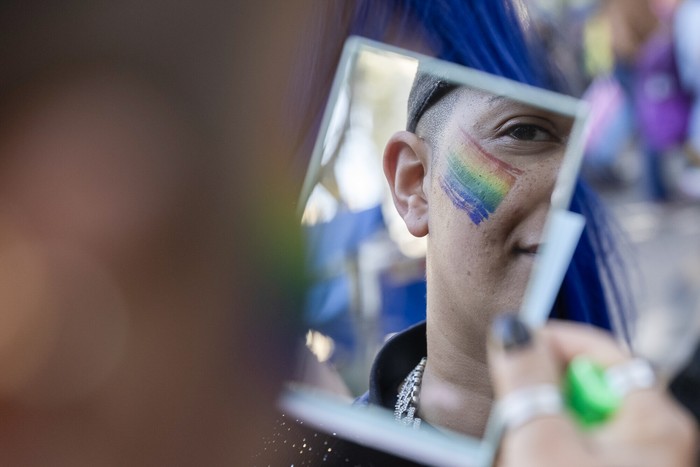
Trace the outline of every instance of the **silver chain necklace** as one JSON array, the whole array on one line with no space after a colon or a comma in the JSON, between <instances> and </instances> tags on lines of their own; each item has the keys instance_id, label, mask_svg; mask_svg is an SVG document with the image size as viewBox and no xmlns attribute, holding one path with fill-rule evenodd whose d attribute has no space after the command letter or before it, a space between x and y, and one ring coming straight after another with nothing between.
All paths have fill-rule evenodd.
<instances>
[{"instance_id":1,"label":"silver chain necklace","mask_svg":"<svg viewBox=\"0 0 700 467\"><path fill-rule=\"evenodd\" d=\"M411 426L415 429L419 428L422 420L416 416L420 394L422 379L426 363L426 357L423 357L416 367L413 369L405 379L400 389L395 407L394 416L396 420L406 426Z\"/></svg>"}]
</instances>

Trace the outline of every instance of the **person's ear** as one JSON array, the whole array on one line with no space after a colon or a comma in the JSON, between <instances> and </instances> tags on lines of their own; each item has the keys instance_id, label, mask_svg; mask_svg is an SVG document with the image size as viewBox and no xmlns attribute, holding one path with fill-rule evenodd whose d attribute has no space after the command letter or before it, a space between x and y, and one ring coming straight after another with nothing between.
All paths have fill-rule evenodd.
<instances>
[{"instance_id":1,"label":"person's ear","mask_svg":"<svg viewBox=\"0 0 700 467\"><path fill-rule=\"evenodd\" d=\"M406 131L401 131L394 134L386 145L383 160L383 168L392 193L394 203L399 213L404 220L411 234L417 237L424 237L428 232L428 200L424 187L428 173L428 162L430 158L430 149L426 142L413 133Z\"/></svg>"}]
</instances>

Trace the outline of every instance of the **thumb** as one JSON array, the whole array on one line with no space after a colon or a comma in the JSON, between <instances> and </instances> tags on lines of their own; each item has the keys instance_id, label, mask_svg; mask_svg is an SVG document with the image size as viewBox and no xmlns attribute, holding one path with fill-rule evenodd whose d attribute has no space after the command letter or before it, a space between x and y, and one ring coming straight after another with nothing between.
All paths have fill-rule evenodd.
<instances>
[{"instance_id":1,"label":"thumb","mask_svg":"<svg viewBox=\"0 0 700 467\"><path fill-rule=\"evenodd\" d=\"M549 409L527 404L543 392L551 396L555 389L560 387L561 370L554 355L543 338L538 333L531 330L513 313L496 317L492 325L488 351L490 371L495 393L505 422L512 421L516 424L507 431L500 455L500 463L507 465L526 465L549 466L572 465L572 459L585 465L586 454L583 441L572 420L562 410L552 410L551 403ZM544 387L550 391L538 391ZM519 404L511 404L516 399Z\"/></svg>"},{"instance_id":2,"label":"thumb","mask_svg":"<svg viewBox=\"0 0 700 467\"><path fill-rule=\"evenodd\" d=\"M514 314L504 314L495 318L492 324L488 350L490 370L495 392L497 398L501 398L512 391L520 388L545 384L560 385L560 373L559 368L545 342Z\"/></svg>"}]
</instances>

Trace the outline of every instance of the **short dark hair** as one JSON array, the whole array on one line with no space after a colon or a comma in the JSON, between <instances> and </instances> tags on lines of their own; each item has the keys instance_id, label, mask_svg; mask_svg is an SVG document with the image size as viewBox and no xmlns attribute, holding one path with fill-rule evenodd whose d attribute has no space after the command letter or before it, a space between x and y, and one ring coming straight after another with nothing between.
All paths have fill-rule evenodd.
<instances>
[{"instance_id":1,"label":"short dark hair","mask_svg":"<svg viewBox=\"0 0 700 467\"><path fill-rule=\"evenodd\" d=\"M452 91L457 88L457 85L432 74L419 69L416 74L408 99L408 107L407 130L415 134L418 123L427 110L433 106L444 97Z\"/></svg>"}]
</instances>

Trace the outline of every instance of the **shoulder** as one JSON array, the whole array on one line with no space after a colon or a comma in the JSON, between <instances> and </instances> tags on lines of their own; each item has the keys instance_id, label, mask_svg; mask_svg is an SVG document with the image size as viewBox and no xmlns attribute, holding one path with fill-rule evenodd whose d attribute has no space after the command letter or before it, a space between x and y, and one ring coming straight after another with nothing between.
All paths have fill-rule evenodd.
<instances>
[{"instance_id":1,"label":"shoulder","mask_svg":"<svg viewBox=\"0 0 700 467\"><path fill-rule=\"evenodd\" d=\"M358 405L376 404L393 410L400 385L406 377L427 353L426 336L426 324L424 321L396 334L389 339L377 354L370 373L369 391L355 402Z\"/></svg>"}]
</instances>

